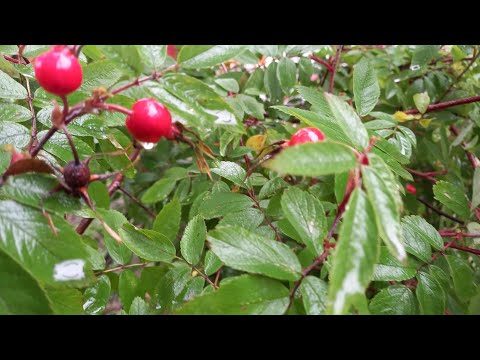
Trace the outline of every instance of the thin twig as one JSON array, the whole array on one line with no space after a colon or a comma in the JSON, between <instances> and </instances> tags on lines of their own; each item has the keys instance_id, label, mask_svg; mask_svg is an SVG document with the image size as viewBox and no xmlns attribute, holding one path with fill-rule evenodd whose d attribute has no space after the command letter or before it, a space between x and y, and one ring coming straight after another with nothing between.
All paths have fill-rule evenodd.
<instances>
[{"instance_id":1,"label":"thin twig","mask_svg":"<svg viewBox=\"0 0 480 360\"><path fill-rule=\"evenodd\" d=\"M471 253L476 255L480 255L480 250L475 249L466 247L464 247L456 245L453 245L449 246L453 249L454 249L462 251Z\"/></svg>"},{"instance_id":2,"label":"thin twig","mask_svg":"<svg viewBox=\"0 0 480 360\"><path fill-rule=\"evenodd\" d=\"M143 209L150 214L151 217L155 219L156 218L156 214L150 209L146 206L137 198L123 187L119 185L118 189L126 195L139 206Z\"/></svg>"},{"instance_id":3,"label":"thin twig","mask_svg":"<svg viewBox=\"0 0 480 360\"><path fill-rule=\"evenodd\" d=\"M480 95L475 95L477 96L472 96L470 97L453 100L441 103L434 104L428 106L426 112L430 112L434 111L441 110L451 107L468 104L470 103L479 102L480 100ZM420 110L416 109L408 109L410 110L402 111L406 114L418 114Z\"/></svg>"},{"instance_id":4,"label":"thin twig","mask_svg":"<svg viewBox=\"0 0 480 360\"><path fill-rule=\"evenodd\" d=\"M433 211L439 215L443 216L453 221L462 225L464 225L464 222L446 213L441 210L436 208L432 205L430 204L426 201L421 198L417 197L417 200Z\"/></svg>"}]
</instances>

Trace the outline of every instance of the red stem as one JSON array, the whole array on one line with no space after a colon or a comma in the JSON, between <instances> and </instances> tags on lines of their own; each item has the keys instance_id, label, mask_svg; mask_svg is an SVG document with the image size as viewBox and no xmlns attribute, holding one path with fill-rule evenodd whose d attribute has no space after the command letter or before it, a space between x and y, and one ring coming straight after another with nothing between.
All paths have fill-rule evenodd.
<instances>
[{"instance_id":1,"label":"red stem","mask_svg":"<svg viewBox=\"0 0 480 360\"><path fill-rule=\"evenodd\" d=\"M334 70L330 64L326 61L314 55L311 55L308 57L316 62L321 64L325 66L330 73L334 71Z\"/></svg>"},{"instance_id":2,"label":"red stem","mask_svg":"<svg viewBox=\"0 0 480 360\"><path fill-rule=\"evenodd\" d=\"M480 95L476 95L478 96L475 96L464 98L449 101L441 103L439 103L428 106L426 112L430 112L440 110L451 107L456 106L467 104L480 101ZM419 113L418 109L412 109L404 111L405 114L417 114Z\"/></svg>"},{"instance_id":3,"label":"red stem","mask_svg":"<svg viewBox=\"0 0 480 360\"><path fill-rule=\"evenodd\" d=\"M101 103L95 106L95 107L103 109L103 110L120 112L125 114L129 116L132 115L132 111L125 108L119 105L113 104L107 104Z\"/></svg>"},{"instance_id":4,"label":"red stem","mask_svg":"<svg viewBox=\"0 0 480 360\"><path fill-rule=\"evenodd\" d=\"M338 66L340 55L342 51L344 45L339 45L336 52L332 67L333 69L331 72L331 76L328 91L328 93L332 93L334 86L334 81L336 73Z\"/></svg>"},{"instance_id":5,"label":"red stem","mask_svg":"<svg viewBox=\"0 0 480 360\"><path fill-rule=\"evenodd\" d=\"M450 248L456 249L462 251L471 253L476 255L480 255L480 250L470 248L466 247L459 246L457 245L452 245L454 244L450 245Z\"/></svg>"},{"instance_id":6,"label":"red stem","mask_svg":"<svg viewBox=\"0 0 480 360\"><path fill-rule=\"evenodd\" d=\"M28 64L24 63L17 59L12 58L6 55L3 55L4 59L8 61L16 64L26 65Z\"/></svg>"}]
</instances>

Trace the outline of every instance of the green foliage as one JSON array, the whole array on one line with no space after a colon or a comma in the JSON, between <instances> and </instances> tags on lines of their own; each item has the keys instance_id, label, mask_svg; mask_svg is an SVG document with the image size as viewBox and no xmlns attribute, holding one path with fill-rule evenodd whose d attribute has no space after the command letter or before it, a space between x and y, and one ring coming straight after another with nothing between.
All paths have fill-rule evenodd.
<instances>
[{"instance_id":1,"label":"green foliage","mask_svg":"<svg viewBox=\"0 0 480 360\"><path fill-rule=\"evenodd\" d=\"M69 105L67 128L80 160L87 162L94 181L86 189L65 189L62 168L75 158L67 135L52 124L61 115L62 99L45 91L36 80L32 64L25 66L12 61L18 53L17 45L1 45L0 50L0 314L108 314L141 315L186 314L354 314L397 315L479 314L480 224L480 106L477 102L435 109L435 104L475 96L480 90L477 45L367 46L345 44L338 66L332 63L338 46L303 45L178 45L176 60L167 54L167 45L85 45L78 54L83 70L83 84L66 98ZM168 107L174 123L175 141L164 138L154 145L135 143L125 125L126 111L105 111L105 105L130 109L140 98L152 98ZM325 141L289 146L288 140L300 127L317 127L325 136ZM30 60L50 48L46 45L27 45L22 54ZM330 67L336 69L333 90L329 91Z\"/></svg>"}]
</instances>

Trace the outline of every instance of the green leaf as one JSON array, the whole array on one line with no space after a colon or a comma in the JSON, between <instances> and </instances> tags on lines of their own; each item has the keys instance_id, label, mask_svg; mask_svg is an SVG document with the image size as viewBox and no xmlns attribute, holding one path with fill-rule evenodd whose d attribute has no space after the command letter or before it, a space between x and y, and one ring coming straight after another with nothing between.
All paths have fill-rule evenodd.
<instances>
[{"instance_id":1,"label":"green leaf","mask_svg":"<svg viewBox=\"0 0 480 360\"><path fill-rule=\"evenodd\" d=\"M321 203L312 195L295 187L291 187L284 192L281 201L283 213L295 230L300 236L302 241L313 254L320 255L323 251L323 240L327 233L327 223L324 209Z\"/></svg>"},{"instance_id":2,"label":"green leaf","mask_svg":"<svg viewBox=\"0 0 480 360\"><path fill-rule=\"evenodd\" d=\"M375 168L367 166L363 166L362 171L364 183L367 190L367 194L373 206L378 229L380 236L391 252L398 260L403 261L406 259L406 254L402 239L399 210L396 203L392 190L387 186L378 172Z\"/></svg>"},{"instance_id":3,"label":"green leaf","mask_svg":"<svg viewBox=\"0 0 480 360\"><path fill-rule=\"evenodd\" d=\"M187 288L188 283L193 279L191 275L192 270L188 265L182 263L171 269L162 277L154 291L154 302L156 305L156 309L161 311L164 314L171 312L177 305L183 303L183 296Z\"/></svg>"},{"instance_id":4,"label":"green leaf","mask_svg":"<svg viewBox=\"0 0 480 360\"><path fill-rule=\"evenodd\" d=\"M282 92L280 84L277 75L277 70L278 64L275 62L271 62L267 68L264 75L264 82L265 90L270 99L270 102L274 104L281 102L282 96Z\"/></svg>"},{"instance_id":5,"label":"green leaf","mask_svg":"<svg viewBox=\"0 0 480 360\"><path fill-rule=\"evenodd\" d=\"M363 150L368 146L369 140L368 134L361 120L350 105L343 100L336 96L328 93L323 93L327 101L331 111L337 122L344 132L358 149Z\"/></svg>"},{"instance_id":6,"label":"green leaf","mask_svg":"<svg viewBox=\"0 0 480 360\"><path fill-rule=\"evenodd\" d=\"M129 312L132 302L137 295L137 291L139 280L131 270L125 269L120 275L119 280L118 289L121 302L122 302L123 308L126 312Z\"/></svg>"},{"instance_id":7,"label":"green leaf","mask_svg":"<svg viewBox=\"0 0 480 360\"><path fill-rule=\"evenodd\" d=\"M15 104L2 103L0 110L0 122L23 122L31 119L32 117L30 110L25 107Z\"/></svg>"},{"instance_id":8,"label":"green leaf","mask_svg":"<svg viewBox=\"0 0 480 360\"><path fill-rule=\"evenodd\" d=\"M111 287L110 279L105 275L101 275L93 286L86 289L83 296L84 301L83 306L84 311L88 314L93 315L102 315L108 303L110 297Z\"/></svg>"},{"instance_id":9,"label":"green leaf","mask_svg":"<svg viewBox=\"0 0 480 360\"><path fill-rule=\"evenodd\" d=\"M237 225L241 227L249 230L253 230L259 226L264 220L264 217L261 211L255 208L248 208L241 211L227 214L219 223L219 225Z\"/></svg>"},{"instance_id":10,"label":"green leaf","mask_svg":"<svg viewBox=\"0 0 480 360\"><path fill-rule=\"evenodd\" d=\"M368 59L364 57L355 65L353 75L353 87L355 106L360 116L364 116L370 113L377 103L380 95L380 88L378 83L374 66Z\"/></svg>"},{"instance_id":11,"label":"green leaf","mask_svg":"<svg viewBox=\"0 0 480 360\"><path fill-rule=\"evenodd\" d=\"M13 79L8 75L4 72L0 70L0 98L7 99L27 99L28 94L25 88L18 82Z\"/></svg>"},{"instance_id":12,"label":"green leaf","mask_svg":"<svg viewBox=\"0 0 480 360\"><path fill-rule=\"evenodd\" d=\"M413 215L411 216L407 216L402 219L402 225L406 226L414 232L416 237L421 237L423 241L427 243L435 249L440 251L444 246L442 238L436 229L423 218L419 216Z\"/></svg>"},{"instance_id":13,"label":"green leaf","mask_svg":"<svg viewBox=\"0 0 480 360\"><path fill-rule=\"evenodd\" d=\"M38 280L48 284L55 285L64 284L81 286L89 282L92 276L90 266L87 261L88 255L80 237L62 217L52 214L50 216L57 235L54 235L46 217L40 211L9 200L1 200L0 205L0 248L23 267Z\"/></svg>"},{"instance_id":14,"label":"green leaf","mask_svg":"<svg viewBox=\"0 0 480 360\"><path fill-rule=\"evenodd\" d=\"M185 62L185 61L214 47L214 45L183 45L181 49L177 56L177 60L179 64L180 63Z\"/></svg>"},{"instance_id":15,"label":"green leaf","mask_svg":"<svg viewBox=\"0 0 480 360\"><path fill-rule=\"evenodd\" d=\"M105 60L91 63L83 69L83 81L80 87L79 91L86 93L90 93L94 88L99 87L110 88L120 80L122 73L118 65L111 61Z\"/></svg>"},{"instance_id":16,"label":"green leaf","mask_svg":"<svg viewBox=\"0 0 480 360\"><path fill-rule=\"evenodd\" d=\"M104 242L108 252L113 260L117 263L123 265L127 264L130 260L132 256L132 253L128 247L123 243L120 244L103 228ZM109 227L115 231L118 231L124 224L128 223L128 221L123 214L115 210L111 210L97 209L104 221Z\"/></svg>"},{"instance_id":17,"label":"green leaf","mask_svg":"<svg viewBox=\"0 0 480 360\"><path fill-rule=\"evenodd\" d=\"M54 314L61 315L84 315L83 304L83 293L76 289L62 288L51 288L49 287L45 289L48 297L50 301Z\"/></svg>"},{"instance_id":18,"label":"green leaf","mask_svg":"<svg viewBox=\"0 0 480 360\"><path fill-rule=\"evenodd\" d=\"M455 292L461 300L466 302L477 293L477 289L474 272L471 268L467 261L455 256L450 255L446 255L445 257L448 263L453 281Z\"/></svg>"},{"instance_id":19,"label":"green leaf","mask_svg":"<svg viewBox=\"0 0 480 360\"><path fill-rule=\"evenodd\" d=\"M132 302L129 312L129 315L148 315L149 313L148 305L147 304L143 299L139 297L135 297Z\"/></svg>"},{"instance_id":20,"label":"green leaf","mask_svg":"<svg viewBox=\"0 0 480 360\"><path fill-rule=\"evenodd\" d=\"M418 279L418 284L416 290L417 299L418 299L420 307L420 313L424 315L442 315L446 308L446 296L439 283L430 275L424 272L419 272L417 277Z\"/></svg>"},{"instance_id":21,"label":"green leaf","mask_svg":"<svg viewBox=\"0 0 480 360\"><path fill-rule=\"evenodd\" d=\"M288 188L290 185L285 181L284 181L282 177L274 177L264 184L258 196L259 199L264 199L273 195L279 190L283 188Z\"/></svg>"},{"instance_id":22,"label":"green leaf","mask_svg":"<svg viewBox=\"0 0 480 360\"><path fill-rule=\"evenodd\" d=\"M344 143L348 145L354 145L338 124L333 120L328 120L328 118L322 116L312 111L304 110L281 105L271 107L295 117L302 121L302 122L308 126L315 127L321 130L324 134L327 139Z\"/></svg>"},{"instance_id":23,"label":"green leaf","mask_svg":"<svg viewBox=\"0 0 480 360\"><path fill-rule=\"evenodd\" d=\"M140 257L148 261L157 261L170 262L176 255L175 247L168 238L164 235L151 230L144 230L138 229L129 223L125 223L120 231L120 235L126 246L133 252Z\"/></svg>"},{"instance_id":24,"label":"green leaf","mask_svg":"<svg viewBox=\"0 0 480 360\"><path fill-rule=\"evenodd\" d=\"M328 286L326 282L316 277L312 276L306 276L302 282L299 288L300 293L302 294L302 298L305 309L307 315L323 315L326 309L327 301Z\"/></svg>"},{"instance_id":25,"label":"green leaf","mask_svg":"<svg viewBox=\"0 0 480 360\"><path fill-rule=\"evenodd\" d=\"M153 204L163 200L166 197L174 190L176 183L177 182L169 178L163 178L154 183L142 196L141 201L146 204Z\"/></svg>"},{"instance_id":26,"label":"green leaf","mask_svg":"<svg viewBox=\"0 0 480 360\"><path fill-rule=\"evenodd\" d=\"M336 248L330 275L329 300L329 312L336 314L344 314L348 312L351 305L357 305L359 298L363 298L365 291L371 280L379 254L379 241L373 208L364 192L357 188L352 194L347 205Z\"/></svg>"},{"instance_id":27,"label":"green leaf","mask_svg":"<svg viewBox=\"0 0 480 360\"><path fill-rule=\"evenodd\" d=\"M227 161L220 161L215 168L210 168L211 172L216 174L226 179L231 181L235 184L243 188L250 187L249 180L245 181L246 175L246 171L239 165L233 162Z\"/></svg>"},{"instance_id":28,"label":"green leaf","mask_svg":"<svg viewBox=\"0 0 480 360\"><path fill-rule=\"evenodd\" d=\"M427 92L423 92L423 93L414 94L413 99L416 107L422 115L426 112L428 107L430 103L430 98Z\"/></svg>"},{"instance_id":29,"label":"green leaf","mask_svg":"<svg viewBox=\"0 0 480 360\"><path fill-rule=\"evenodd\" d=\"M188 263L195 265L200 261L204 247L206 236L207 229L206 228L205 223L202 217L197 215L191 220L189 222L186 227L180 243L181 254Z\"/></svg>"},{"instance_id":30,"label":"green leaf","mask_svg":"<svg viewBox=\"0 0 480 360\"><path fill-rule=\"evenodd\" d=\"M433 187L434 198L444 205L449 209L462 218L466 219L470 217L470 213L468 200L462 188L461 188L446 181L440 180L442 181L437 181Z\"/></svg>"},{"instance_id":31,"label":"green leaf","mask_svg":"<svg viewBox=\"0 0 480 360\"><path fill-rule=\"evenodd\" d=\"M470 208L475 209L480 203L480 167L476 167L474 173L472 188L472 200Z\"/></svg>"},{"instance_id":32,"label":"green leaf","mask_svg":"<svg viewBox=\"0 0 480 360\"><path fill-rule=\"evenodd\" d=\"M310 79L312 75L314 72L314 68L312 62L313 61L308 58L301 57L299 61L299 79L302 84L308 84L310 83Z\"/></svg>"},{"instance_id":33,"label":"green leaf","mask_svg":"<svg viewBox=\"0 0 480 360\"><path fill-rule=\"evenodd\" d=\"M246 49L246 45L217 45L181 63L181 66L186 69L203 68L211 67L229 60L233 58L242 53ZM178 61L180 62L181 58L180 55Z\"/></svg>"},{"instance_id":34,"label":"green leaf","mask_svg":"<svg viewBox=\"0 0 480 360\"><path fill-rule=\"evenodd\" d=\"M174 242L177 236L178 232L180 228L181 214L181 205L178 198L174 197L170 202L165 205L157 216L153 224L153 230L154 230L164 235L172 242Z\"/></svg>"},{"instance_id":35,"label":"green leaf","mask_svg":"<svg viewBox=\"0 0 480 360\"><path fill-rule=\"evenodd\" d=\"M424 240L424 238L418 234L406 224L402 223L402 230L403 240L406 252L411 254L415 256L421 260L425 262L429 261L432 255L430 244Z\"/></svg>"},{"instance_id":36,"label":"green leaf","mask_svg":"<svg viewBox=\"0 0 480 360\"><path fill-rule=\"evenodd\" d=\"M224 216L230 213L240 211L252 207L254 204L253 200L249 197L245 195L237 193L232 193L220 192L222 193L211 194L206 198L204 198L201 206L198 213L207 220L215 218Z\"/></svg>"},{"instance_id":37,"label":"green leaf","mask_svg":"<svg viewBox=\"0 0 480 360\"><path fill-rule=\"evenodd\" d=\"M221 282L220 287L217 291L204 294L187 303L176 312L178 314L193 314L197 315L204 314L215 315L213 314L232 315L282 315L287 309L289 301L289 294L287 289L280 282L270 279L258 276L246 275L235 277Z\"/></svg>"},{"instance_id":38,"label":"green leaf","mask_svg":"<svg viewBox=\"0 0 480 360\"><path fill-rule=\"evenodd\" d=\"M234 79L230 78L218 78L220 79L215 79L215 83L217 84L224 89L228 91L230 91L234 93L238 93L239 91L239 86L238 82Z\"/></svg>"},{"instance_id":39,"label":"green leaf","mask_svg":"<svg viewBox=\"0 0 480 360\"><path fill-rule=\"evenodd\" d=\"M141 60L144 66L144 70L146 73L150 73L154 70L158 70L164 64L167 53L167 45L136 45Z\"/></svg>"},{"instance_id":40,"label":"green leaf","mask_svg":"<svg viewBox=\"0 0 480 360\"><path fill-rule=\"evenodd\" d=\"M417 71L421 69L425 66L438 54L439 46L437 45L417 45L412 58L411 65L410 69L413 71Z\"/></svg>"},{"instance_id":41,"label":"green leaf","mask_svg":"<svg viewBox=\"0 0 480 360\"><path fill-rule=\"evenodd\" d=\"M237 226L230 226L226 227L218 227L208 233L207 238L211 249L226 265L235 269L264 275L281 280L297 280L300 276L301 266L294 254L288 246L277 241L267 239L252 232Z\"/></svg>"},{"instance_id":42,"label":"green leaf","mask_svg":"<svg viewBox=\"0 0 480 360\"><path fill-rule=\"evenodd\" d=\"M394 285L383 289L370 301L369 308L370 312L375 315L415 315L417 312L417 308L415 296L410 289L402 285Z\"/></svg>"},{"instance_id":43,"label":"green leaf","mask_svg":"<svg viewBox=\"0 0 480 360\"><path fill-rule=\"evenodd\" d=\"M51 314L52 310L45 293L35 279L16 262L4 252L0 250L0 315L11 314L21 315L34 314Z\"/></svg>"},{"instance_id":44,"label":"green leaf","mask_svg":"<svg viewBox=\"0 0 480 360\"><path fill-rule=\"evenodd\" d=\"M264 118L265 109L263 103L259 102L253 98L253 97L241 94L238 94L236 98L240 103L241 106L245 113L252 116L257 119L261 120L265 119Z\"/></svg>"},{"instance_id":45,"label":"green leaf","mask_svg":"<svg viewBox=\"0 0 480 360\"><path fill-rule=\"evenodd\" d=\"M416 268L407 266L398 261L396 258L391 255L389 251L386 247L382 247L380 253L380 258L378 262L375 266L375 268L372 280L377 281L401 281L413 278L417 273Z\"/></svg>"},{"instance_id":46,"label":"green leaf","mask_svg":"<svg viewBox=\"0 0 480 360\"><path fill-rule=\"evenodd\" d=\"M50 153L65 162L69 162L74 160L71 148L65 135L58 132L54 134L44 146L44 150ZM88 156L93 154L94 152L90 146L78 137L73 137L73 141L78 153L80 158L84 158ZM47 131L43 131L38 134L38 138L41 139L45 135Z\"/></svg>"},{"instance_id":47,"label":"green leaf","mask_svg":"<svg viewBox=\"0 0 480 360\"><path fill-rule=\"evenodd\" d=\"M295 85L296 81L296 64L291 59L287 57L282 57L278 63L277 70L277 76L281 87L284 93L288 94Z\"/></svg>"},{"instance_id":48,"label":"green leaf","mask_svg":"<svg viewBox=\"0 0 480 360\"><path fill-rule=\"evenodd\" d=\"M0 122L0 145L10 144L14 145L17 149L21 149L25 147L29 143L30 139L30 134L29 129L19 124L11 122Z\"/></svg>"},{"instance_id":49,"label":"green leaf","mask_svg":"<svg viewBox=\"0 0 480 360\"><path fill-rule=\"evenodd\" d=\"M314 143L308 143L286 148L271 161L267 165L270 169L282 174L286 174L302 176L319 176L332 174L347 171L357 165L357 159L353 151L346 147L339 144L326 142L318 142Z\"/></svg>"},{"instance_id":50,"label":"green leaf","mask_svg":"<svg viewBox=\"0 0 480 360\"><path fill-rule=\"evenodd\" d=\"M220 259L210 250L209 249L206 253L204 263L204 269L206 276L210 276L218 271L222 265L222 263Z\"/></svg>"}]
</instances>

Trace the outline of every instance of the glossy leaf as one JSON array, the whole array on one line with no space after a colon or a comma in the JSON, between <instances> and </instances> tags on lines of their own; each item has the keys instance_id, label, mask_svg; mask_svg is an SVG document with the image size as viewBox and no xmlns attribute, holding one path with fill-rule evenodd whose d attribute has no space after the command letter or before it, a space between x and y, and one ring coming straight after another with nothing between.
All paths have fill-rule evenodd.
<instances>
[{"instance_id":1,"label":"glossy leaf","mask_svg":"<svg viewBox=\"0 0 480 360\"><path fill-rule=\"evenodd\" d=\"M27 98L27 90L18 82L13 79L8 75L4 72L0 70L0 98L7 99L23 99Z\"/></svg>"},{"instance_id":2,"label":"glossy leaf","mask_svg":"<svg viewBox=\"0 0 480 360\"><path fill-rule=\"evenodd\" d=\"M221 63L231 59L243 52L247 47L243 45L217 45L209 49L196 55L181 63L182 68L204 68L214 66Z\"/></svg>"},{"instance_id":3,"label":"glossy leaf","mask_svg":"<svg viewBox=\"0 0 480 360\"><path fill-rule=\"evenodd\" d=\"M332 174L346 171L357 165L357 159L353 151L346 147L335 143L323 142L309 143L294 146L285 149L267 164L269 168L282 174L286 174L304 176L319 176Z\"/></svg>"},{"instance_id":4,"label":"glossy leaf","mask_svg":"<svg viewBox=\"0 0 480 360\"><path fill-rule=\"evenodd\" d=\"M354 67L353 80L353 86L355 105L360 116L365 116L373 110L378 101L380 94L380 88L377 79L375 69L371 61L366 58L362 58Z\"/></svg>"},{"instance_id":5,"label":"glossy leaf","mask_svg":"<svg viewBox=\"0 0 480 360\"><path fill-rule=\"evenodd\" d=\"M327 304L328 284L324 281L316 277L312 276L307 276L302 282L299 289L302 295L303 302L307 315L323 315L325 311Z\"/></svg>"},{"instance_id":6,"label":"glossy leaf","mask_svg":"<svg viewBox=\"0 0 480 360\"><path fill-rule=\"evenodd\" d=\"M363 297L366 289L372 278L379 253L379 241L373 208L364 192L357 188L352 194L347 206L335 251L330 277L330 282L328 298L330 312L334 314L342 314L347 313L351 305L356 305L359 297Z\"/></svg>"},{"instance_id":7,"label":"glossy leaf","mask_svg":"<svg viewBox=\"0 0 480 360\"><path fill-rule=\"evenodd\" d=\"M227 227L218 227L208 233L207 239L211 249L226 265L235 269L264 275L281 280L295 280L299 278L301 269L300 263L288 246L277 241L264 238L255 233L241 228L237 226L229 226Z\"/></svg>"},{"instance_id":8,"label":"glossy leaf","mask_svg":"<svg viewBox=\"0 0 480 360\"><path fill-rule=\"evenodd\" d=\"M84 311L88 314L93 315L101 315L106 308L110 296L111 288L111 284L109 278L105 275L101 275L93 286L86 289L83 296L84 301L83 306Z\"/></svg>"},{"instance_id":9,"label":"glossy leaf","mask_svg":"<svg viewBox=\"0 0 480 360\"><path fill-rule=\"evenodd\" d=\"M446 296L439 283L430 275L424 272L418 272L418 284L416 290L417 298L419 302L421 314L428 315L439 315L443 314L446 307Z\"/></svg>"},{"instance_id":10,"label":"glossy leaf","mask_svg":"<svg viewBox=\"0 0 480 360\"><path fill-rule=\"evenodd\" d=\"M237 277L231 278L221 283L219 290L202 295L187 303L176 312L178 314L194 314L198 315L203 314L242 315L240 314L259 315L265 314L274 315L281 315L286 311L289 300L288 298L289 294L287 289L280 282L259 276L245 275Z\"/></svg>"},{"instance_id":11,"label":"glossy leaf","mask_svg":"<svg viewBox=\"0 0 480 360\"><path fill-rule=\"evenodd\" d=\"M394 285L381 290L371 301L369 305L370 312L375 315L415 315L417 312L417 308L415 296L411 290L405 286L401 285Z\"/></svg>"},{"instance_id":12,"label":"glossy leaf","mask_svg":"<svg viewBox=\"0 0 480 360\"><path fill-rule=\"evenodd\" d=\"M180 242L180 247L182 255L186 261L193 265L195 265L200 261L202 254L206 238L206 233L207 231L203 217L197 215L191 220L190 220L185 229L184 233Z\"/></svg>"},{"instance_id":13,"label":"glossy leaf","mask_svg":"<svg viewBox=\"0 0 480 360\"><path fill-rule=\"evenodd\" d=\"M449 209L459 216L463 218L468 218L470 215L468 200L463 190L457 186L453 184L446 181L439 181L433 186L433 190L435 198Z\"/></svg>"},{"instance_id":14,"label":"glossy leaf","mask_svg":"<svg viewBox=\"0 0 480 360\"><path fill-rule=\"evenodd\" d=\"M179 201L176 197L165 205L157 216L154 222L152 229L164 235L172 242L174 242L177 236L178 232L180 228L181 212L181 206Z\"/></svg>"},{"instance_id":15,"label":"glossy leaf","mask_svg":"<svg viewBox=\"0 0 480 360\"><path fill-rule=\"evenodd\" d=\"M135 297L136 297L138 284L139 280L132 271L126 269L120 274L118 287L119 289L119 294L123 307L126 312L129 312L130 306Z\"/></svg>"}]
</instances>

